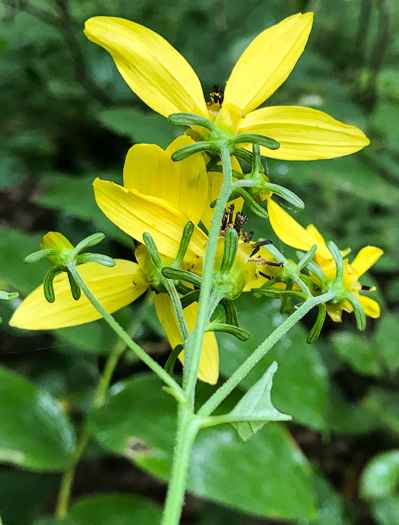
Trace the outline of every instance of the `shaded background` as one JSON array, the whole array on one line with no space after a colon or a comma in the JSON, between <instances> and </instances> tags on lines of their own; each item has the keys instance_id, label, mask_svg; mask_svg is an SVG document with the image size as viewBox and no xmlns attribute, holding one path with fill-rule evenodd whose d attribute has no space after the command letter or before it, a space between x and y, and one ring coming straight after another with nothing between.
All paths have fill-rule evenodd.
<instances>
[{"instance_id":1,"label":"shaded background","mask_svg":"<svg viewBox=\"0 0 399 525\"><path fill-rule=\"evenodd\" d=\"M147 109L123 82L109 54L83 37L84 20L95 15L121 16L143 24L160 33L182 53L198 73L207 96L215 83L223 84L244 48L261 30L299 11L315 11L315 24L305 51L287 82L270 98L270 104L304 105L320 109L365 131L372 142L363 152L340 159L312 162L269 161L271 180L295 191L306 203L306 211L294 215L304 225L314 222L325 237L356 252L368 243L384 248L385 254L362 284L377 285L382 318L368 321L366 333L357 333L353 317L345 314L342 325L328 323L319 343L308 347L305 340L313 318L291 331L242 385L247 389L275 358L279 364L272 393L275 406L295 417L293 424L267 426L243 446L230 429L203 432L193 457L189 494L182 523L199 525L276 523L390 525L399 524L399 470L398 317L399 111L399 12L389 0L282 1L183 1L75 0L2 0L0 38L0 121L0 289L18 290L22 298L41 282L48 264L24 265L23 258L38 248L42 235L49 230L62 231L74 244L92 232L103 231L107 237L100 250L115 257L132 258L132 241L115 227L96 208L91 185L96 176L120 182L126 150L135 142L154 142L164 147L179 133L163 118ZM6 323L19 300L1 304L1 378L8 389L0 390L0 460L16 466L0 466L0 509L5 525L48 524L39 517L53 512L60 476L73 443L74 427L79 431L107 355L117 340L102 321L51 333L31 333L10 329ZM90 419L93 435L76 478L70 523L112 523L149 523L156 523L166 488L157 478L167 477L173 436L173 405L161 395L160 387L127 352L116 369L112 399ZM260 301L245 295L238 302L241 325L254 334L247 344L238 343L229 336L221 337L221 373L226 377L281 320L278 303ZM127 328L139 312L146 318L136 338L163 365L170 351L151 306L140 301L118 313L118 320ZM33 400L36 393L9 370L19 373L61 403L52 430L38 424L23 399ZM274 238L270 229L254 218L250 224L257 237ZM113 496L87 499L89 495L113 492ZM9 443L25 457L6 450ZM62 438L50 440L54 427ZM210 393L203 384L199 395Z\"/></svg>"}]
</instances>

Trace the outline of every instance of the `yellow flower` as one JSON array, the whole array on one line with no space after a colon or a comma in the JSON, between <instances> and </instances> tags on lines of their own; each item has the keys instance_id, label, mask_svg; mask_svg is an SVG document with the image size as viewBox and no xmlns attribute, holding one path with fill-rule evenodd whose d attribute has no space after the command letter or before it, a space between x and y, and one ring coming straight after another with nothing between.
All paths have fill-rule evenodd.
<instances>
[{"instance_id":1,"label":"yellow flower","mask_svg":"<svg viewBox=\"0 0 399 525\"><path fill-rule=\"evenodd\" d=\"M111 182L96 179L93 185L97 204L109 219L126 233L142 243L144 232L150 233L161 255L165 258L174 258L178 251L184 226L191 221L194 225L194 231L183 262L183 269L190 270L200 275L202 271L203 256L206 248L207 236L197 225L200 221L209 228L212 216L209 205L217 197L222 181L219 173L207 173L204 159L201 154L196 154L176 164L170 159L173 152L185 146L192 144L193 140L187 136L180 136L164 151L158 146L146 144L134 145L128 152L123 173L124 187ZM155 295L155 304L159 318L173 346L182 342L169 297L163 293ZM256 273L256 264L247 261L252 250L251 245L240 243L233 270L237 283L235 289L248 289L246 282ZM209 355L201 361L202 379L207 368L207 382L216 382L218 366L216 341L213 333L206 333L202 357L206 351ZM189 329L193 328L199 304L193 303L185 312ZM144 271L148 265L148 253L140 247L136 251L137 260ZM223 243L219 241L216 265L221 263L223 252ZM213 359L213 381L209 380L210 363ZM234 160L236 170L240 169L238 162ZM259 287L263 281L259 279Z\"/></svg>"},{"instance_id":2,"label":"yellow flower","mask_svg":"<svg viewBox=\"0 0 399 525\"><path fill-rule=\"evenodd\" d=\"M314 259L329 280L333 280L336 275L336 265L325 243L323 238L314 225L310 225L305 229L277 204L272 199L268 199L268 208L270 223L275 233L285 244L301 250L308 251L313 245L317 245L317 250ZM362 289L359 279L379 258L383 253L382 249L372 246L368 246L361 249L353 261L349 263L348 259L344 258L344 268L343 285L349 293L358 300L367 316L377 319L380 315L380 307L376 301L360 293ZM353 312L353 307L346 299L337 303L327 303L327 312L333 321L338 322L342 321L342 311ZM345 256L351 250L346 250L341 254ZM318 280L312 275L313 279L319 284Z\"/></svg>"},{"instance_id":3,"label":"yellow flower","mask_svg":"<svg viewBox=\"0 0 399 525\"><path fill-rule=\"evenodd\" d=\"M276 150L260 148L265 156L288 160L308 160L332 158L350 154L361 149L370 143L367 138L358 128L341 123L324 113L314 109L296 106L278 106L256 109L276 91L287 78L304 50L311 29L313 18L313 13L298 13L265 30L254 39L237 62L227 82L225 92L211 94L211 103L206 104L199 79L187 61L160 35L134 22L115 17L93 17L86 22L85 33L88 38L106 49L112 56L119 71L132 90L152 109L166 117L174 113L192 113L207 117L229 135L254 133L268 136L280 142L280 148Z\"/></svg>"}]
</instances>

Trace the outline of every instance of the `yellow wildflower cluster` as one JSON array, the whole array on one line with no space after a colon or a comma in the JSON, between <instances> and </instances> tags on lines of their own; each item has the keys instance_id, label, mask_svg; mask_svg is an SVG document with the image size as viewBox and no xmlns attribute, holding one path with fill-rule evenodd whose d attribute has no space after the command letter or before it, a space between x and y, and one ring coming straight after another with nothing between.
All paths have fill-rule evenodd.
<instances>
[{"instance_id":1,"label":"yellow wildflower cluster","mask_svg":"<svg viewBox=\"0 0 399 525\"><path fill-rule=\"evenodd\" d=\"M198 77L183 57L159 35L139 24L118 18L96 17L87 21L85 32L89 39L105 48L112 56L119 71L132 90L152 109L166 117L174 113L191 113L208 118L228 136L247 133L265 135L277 141L281 146L275 150L260 148L264 156L288 160L308 160L334 158L358 151L370 142L358 128L343 123L315 109L294 106L257 108L274 93L286 79L304 50L312 25L313 15L309 13L291 16L257 36L240 57L233 70L223 93L214 93L211 102L206 103ZM134 145L128 152L123 172L123 185L98 179L94 181L95 198L99 207L109 219L137 242L136 262L117 260L113 268L89 262L79 266L79 271L90 289L107 310L111 313L134 301L150 287L154 288L145 247L141 244L144 232L150 233L163 259L174 258L178 251L185 225L189 222L194 223L194 230L181 268L201 275L202 263L207 243L207 234L212 218L211 202L217 198L222 182L220 173L207 172L204 155L198 153L176 163L171 160L172 153L206 136L196 128L187 135L178 138L165 150L150 144ZM24 300L11 319L11 326L33 330L59 328L81 324L100 318L99 314L85 296L76 301L71 296L67 275L63 273L54 278L55 303L46 303L42 285ZM318 248L315 260L330 278L334 275L334 264L329 251L315 228L302 229L269 195L268 204L271 225L282 241L291 246L307 250L315 243ZM364 248L351 264L345 263L345 286L361 303L367 315L378 317L379 311L377 303L360 294L361 288L358 279L382 253L377 247ZM237 294L264 283L266 278L255 279L259 269L251 257L252 247L248 239L243 238L237 252L234 278L240 282ZM160 320L173 348L182 342L169 294L156 290L155 305ZM212 384L218 380L218 349L214 332L208 332L205 336L199 371L199 378ZM336 321L340 320L342 310L351 311L350 303L327 305L329 315ZM184 310L189 331L195 326L198 305L194 302ZM263 248L260 256L266 261L274 260ZM223 238L217 253L219 264L223 254ZM232 158L234 170L240 171L239 163ZM263 273L271 274L266 266Z\"/></svg>"}]
</instances>

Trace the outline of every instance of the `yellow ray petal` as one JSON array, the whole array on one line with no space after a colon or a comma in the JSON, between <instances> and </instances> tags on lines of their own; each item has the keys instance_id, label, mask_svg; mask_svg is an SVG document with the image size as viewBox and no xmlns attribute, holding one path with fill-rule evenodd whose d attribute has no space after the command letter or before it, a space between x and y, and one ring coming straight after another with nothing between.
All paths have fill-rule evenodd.
<instances>
[{"instance_id":1,"label":"yellow ray petal","mask_svg":"<svg viewBox=\"0 0 399 525\"><path fill-rule=\"evenodd\" d=\"M54 278L55 303L48 303L44 297L43 284L33 291L21 304L14 313L10 321L10 325L19 328L34 330L44 330L61 328L83 324L102 317L83 294L78 301L74 300L71 294L67 273L63 272ZM139 297L149 286L148 279L136 263L129 261L116 259L115 267L106 267L96 263L88 263L79 265L79 271L90 289L107 311L111 313L129 304Z\"/></svg>"},{"instance_id":2,"label":"yellow ray petal","mask_svg":"<svg viewBox=\"0 0 399 525\"><path fill-rule=\"evenodd\" d=\"M300 14L300 13L288 18L264 31L254 39L244 52L236 64L226 86L224 98L224 104L231 103L236 105L245 113L250 112L261 104L276 91L289 75L303 51L309 36L313 20L313 13Z\"/></svg>"},{"instance_id":3,"label":"yellow ray petal","mask_svg":"<svg viewBox=\"0 0 399 525\"><path fill-rule=\"evenodd\" d=\"M358 299L361 305L364 310L366 315L372 318L379 318L380 316L380 307L378 303L374 300L366 296L360 295L359 295Z\"/></svg>"},{"instance_id":4,"label":"yellow ray petal","mask_svg":"<svg viewBox=\"0 0 399 525\"><path fill-rule=\"evenodd\" d=\"M310 108L295 106L275 106L254 111L245 118L239 128L237 133L252 133L266 135L280 142L280 148L276 150L271 150L262 147L262 154L271 158L287 160L307 160L326 159L344 156L356 152L369 144L369 140L362 131L355 127L343 124L323 112Z\"/></svg>"},{"instance_id":5,"label":"yellow ray petal","mask_svg":"<svg viewBox=\"0 0 399 525\"><path fill-rule=\"evenodd\" d=\"M127 155L124 168L124 188L135 190L145 195L159 198L164 200L187 215L193 223L197 224L200 220L207 194L207 176L205 162L200 152L180 162L173 162L171 156L173 152L194 142L189 136L181 136L172 142L166 151L154 144L137 144L130 148Z\"/></svg>"},{"instance_id":6,"label":"yellow ray petal","mask_svg":"<svg viewBox=\"0 0 399 525\"><path fill-rule=\"evenodd\" d=\"M176 256L181 239L184 226L190 221L186 214L171 206L167 202L157 198L143 195L133 190L129 190L111 182L96 179L93 184L97 204L106 216L127 234L142 242L143 233L147 232L151 234L161 254L171 257ZM202 256L203 246L206 241L207 237L199 228L195 226L186 256L186 260L195 260Z\"/></svg>"},{"instance_id":7,"label":"yellow ray petal","mask_svg":"<svg viewBox=\"0 0 399 525\"><path fill-rule=\"evenodd\" d=\"M207 116L206 106L200 82L194 71L185 59L166 40L156 33L136 23L121 18L109 17L95 17L89 19L86 23L84 32L90 40L106 49L112 56L119 71L131 89L150 107L155 111L166 117L172 113L181 112L195 113Z\"/></svg>"},{"instance_id":8,"label":"yellow ray petal","mask_svg":"<svg viewBox=\"0 0 399 525\"><path fill-rule=\"evenodd\" d=\"M270 223L275 233L285 244L298 249L308 251L315 243L317 246L317 254L327 259L331 259L331 255L324 243L320 242L320 240L312 235L307 231L275 202L271 199L268 199L268 210Z\"/></svg>"},{"instance_id":9,"label":"yellow ray petal","mask_svg":"<svg viewBox=\"0 0 399 525\"><path fill-rule=\"evenodd\" d=\"M368 246L361 249L358 253L351 265L355 270L359 276L363 275L370 267L374 265L384 252L379 248L372 246Z\"/></svg>"},{"instance_id":10,"label":"yellow ray petal","mask_svg":"<svg viewBox=\"0 0 399 525\"><path fill-rule=\"evenodd\" d=\"M219 358L217 341L213 332L207 332L204 337L198 376L201 380L211 384L216 384L219 373ZM161 293L155 296L155 304L158 317L167 335L172 348L176 347L178 344L182 344L182 340L171 301L168 294ZM184 309L184 313L189 331L192 331L196 322L198 310L198 303L194 303ZM184 351L179 356L180 362L184 362Z\"/></svg>"},{"instance_id":11,"label":"yellow ray petal","mask_svg":"<svg viewBox=\"0 0 399 525\"><path fill-rule=\"evenodd\" d=\"M169 184L169 192L167 200L176 207L188 215L191 221L195 224L199 223L205 206L208 192L208 178L204 158L201 153L198 153L178 162L169 161L174 164L175 176L173 182ZM174 152L195 142L190 137L183 135L174 140L168 147L165 152L169 159Z\"/></svg>"},{"instance_id":12,"label":"yellow ray petal","mask_svg":"<svg viewBox=\"0 0 399 525\"><path fill-rule=\"evenodd\" d=\"M312 223L305 228L307 232L320 242L324 244L325 244L325 242L323 237L318 230Z\"/></svg>"},{"instance_id":13,"label":"yellow ray petal","mask_svg":"<svg viewBox=\"0 0 399 525\"><path fill-rule=\"evenodd\" d=\"M128 189L133 189L143 194L167 200L170 184L176 174L171 160L166 154L164 150L155 144L136 144L129 149L126 158L123 173L124 187Z\"/></svg>"}]
</instances>

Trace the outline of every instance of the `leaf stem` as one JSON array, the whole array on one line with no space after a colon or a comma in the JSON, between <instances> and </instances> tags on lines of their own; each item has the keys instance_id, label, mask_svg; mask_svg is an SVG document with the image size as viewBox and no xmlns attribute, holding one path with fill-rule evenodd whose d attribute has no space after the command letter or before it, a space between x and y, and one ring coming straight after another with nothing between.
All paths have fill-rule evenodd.
<instances>
[{"instance_id":1,"label":"leaf stem","mask_svg":"<svg viewBox=\"0 0 399 525\"><path fill-rule=\"evenodd\" d=\"M309 298L270 335L257 348L232 375L208 400L197 413L201 416L209 416L221 403L272 347L307 313L316 305L326 302L334 297L334 292L330 292L316 297Z\"/></svg>"},{"instance_id":2,"label":"leaf stem","mask_svg":"<svg viewBox=\"0 0 399 525\"><path fill-rule=\"evenodd\" d=\"M138 344L134 342L123 328L103 306L93 294L81 276L77 267L73 264L69 264L68 268L78 285L89 300L102 316L105 320L130 349L154 372L170 387L174 396L184 399L184 395L181 387L165 370L142 349Z\"/></svg>"},{"instance_id":3,"label":"leaf stem","mask_svg":"<svg viewBox=\"0 0 399 525\"><path fill-rule=\"evenodd\" d=\"M202 281L196 326L186 344L185 351L189 356L190 366L184 367L183 386L192 407L194 406L195 388L196 384L203 340L207 323L209 319L209 305L212 288L212 282L218 237L223 214L232 190L232 170L230 156L230 152L228 147L221 147L220 153L223 169L223 184L215 207L208 238L207 247L202 275Z\"/></svg>"}]
</instances>

